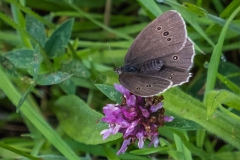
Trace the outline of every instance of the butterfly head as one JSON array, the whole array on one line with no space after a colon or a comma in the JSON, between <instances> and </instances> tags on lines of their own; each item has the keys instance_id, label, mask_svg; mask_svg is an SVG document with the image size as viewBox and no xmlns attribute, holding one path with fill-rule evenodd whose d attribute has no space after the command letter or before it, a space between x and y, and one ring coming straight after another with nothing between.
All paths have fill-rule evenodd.
<instances>
[{"instance_id":1,"label":"butterfly head","mask_svg":"<svg viewBox=\"0 0 240 160\"><path fill-rule=\"evenodd\" d=\"M117 67L119 68L114 69L115 72L120 75L120 74L124 73L122 71L122 67Z\"/></svg>"}]
</instances>

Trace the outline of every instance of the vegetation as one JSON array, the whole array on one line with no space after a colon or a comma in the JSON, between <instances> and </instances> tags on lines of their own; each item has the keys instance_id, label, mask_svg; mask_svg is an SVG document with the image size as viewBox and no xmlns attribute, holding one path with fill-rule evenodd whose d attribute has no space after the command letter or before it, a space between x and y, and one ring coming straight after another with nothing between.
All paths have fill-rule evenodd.
<instances>
[{"instance_id":1,"label":"vegetation","mask_svg":"<svg viewBox=\"0 0 240 160\"><path fill-rule=\"evenodd\" d=\"M89 0L85 1L75 0L0 0L0 96L0 137L0 157L7 159L77 159L136 159L140 160L151 159L226 159L230 160L240 159L240 111L240 67L239 54L240 44L239 40L240 28L239 22L240 0L218 1L213 0L206 2L199 0L181 1L177 2L170 0L139 0L135 1L121 0ZM159 128L160 144L157 148L148 147L149 141L146 141L143 148L139 149L137 143L131 144L125 154L116 155L121 146L123 140L121 134L113 135L104 140L100 132L108 127L101 121L104 106L121 102L121 94L114 89L113 84L118 83L118 75L114 73L113 69L123 64L125 54L136 36L149 22L162 13L172 9L178 11L186 21L188 35L195 44L196 55L194 59L194 65L191 71L193 75L188 83L178 87L174 87L163 93L165 114L176 118L171 122L165 123L164 127Z\"/></svg>"}]
</instances>

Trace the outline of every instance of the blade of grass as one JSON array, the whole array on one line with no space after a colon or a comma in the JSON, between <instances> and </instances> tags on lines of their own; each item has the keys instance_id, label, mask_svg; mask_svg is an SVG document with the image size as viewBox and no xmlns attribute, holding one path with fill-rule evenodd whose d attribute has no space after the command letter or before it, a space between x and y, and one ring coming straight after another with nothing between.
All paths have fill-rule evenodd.
<instances>
[{"instance_id":1,"label":"blade of grass","mask_svg":"<svg viewBox=\"0 0 240 160\"><path fill-rule=\"evenodd\" d=\"M184 156L184 159L191 160L192 160L192 156L190 150L185 146L186 145L182 143L182 139L178 136L179 135L173 134L174 136L174 140L176 145L177 151L182 152ZM186 131L182 131L182 133L185 138L184 138L187 142L185 143L189 143L187 132Z\"/></svg>"},{"instance_id":2,"label":"blade of grass","mask_svg":"<svg viewBox=\"0 0 240 160\"><path fill-rule=\"evenodd\" d=\"M14 148L10 146L3 143L0 143L0 147L8 150L18 154L25 157L30 159L33 160L39 160L42 158L38 158L24 152Z\"/></svg>"},{"instance_id":3,"label":"blade of grass","mask_svg":"<svg viewBox=\"0 0 240 160\"><path fill-rule=\"evenodd\" d=\"M152 18L158 17L161 13L163 13L159 7L157 6L156 2L152 1L141 0L137 0L140 5L146 10L156 17L149 16Z\"/></svg>"},{"instance_id":4,"label":"blade of grass","mask_svg":"<svg viewBox=\"0 0 240 160\"><path fill-rule=\"evenodd\" d=\"M230 16L230 15L234 9L235 10L240 4L240 1L238 0L234 0L226 7L225 8L220 15L220 17L225 18L229 16Z\"/></svg>"},{"instance_id":5,"label":"blade of grass","mask_svg":"<svg viewBox=\"0 0 240 160\"><path fill-rule=\"evenodd\" d=\"M240 5L231 15L224 26L221 32L219 37L218 42L215 46L212 54L208 68L207 77L206 87L204 97L204 103L205 101L207 92L208 92L213 89L216 81L217 73L220 59L222 54L222 50L225 36L229 25L230 23L233 19L238 13L240 10Z\"/></svg>"},{"instance_id":6,"label":"blade of grass","mask_svg":"<svg viewBox=\"0 0 240 160\"><path fill-rule=\"evenodd\" d=\"M25 28L25 20L22 13L21 12L15 5L11 5L11 10L13 14L13 18L15 22L16 23L23 28ZM18 37L21 43L27 48L31 48L31 46L30 42L21 32L17 31Z\"/></svg>"},{"instance_id":7,"label":"blade of grass","mask_svg":"<svg viewBox=\"0 0 240 160\"><path fill-rule=\"evenodd\" d=\"M240 93L240 87L238 86L229 79L221 74L219 73L217 73L217 76L220 81L227 86L230 90L239 95Z\"/></svg>"},{"instance_id":8,"label":"blade of grass","mask_svg":"<svg viewBox=\"0 0 240 160\"><path fill-rule=\"evenodd\" d=\"M174 129L172 130L174 134L178 136L180 140L180 143L184 143L182 144L190 151L191 151L192 154L198 155L198 156L203 158L204 159L208 159L209 157L209 155L205 152L203 150L199 149L193 145L193 144L189 142L183 133L180 132L182 131L174 130Z\"/></svg>"},{"instance_id":9,"label":"blade of grass","mask_svg":"<svg viewBox=\"0 0 240 160\"><path fill-rule=\"evenodd\" d=\"M69 159L79 159L75 153L73 151L50 126L36 110L32 107L28 101L27 99L23 104L20 110L23 115L43 134L61 153ZM21 97L21 95L13 85L3 70L0 67L0 71L1 79L0 88L14 105L17 106L18 102Z\"/></svg>"},{"instance_id":10,"label":"blade of grass","mask_svg":"<svg viewBox=\"0 0 240 160\"><path fill-rule=\"evenodd\" d=\"M207 113L206 108L204 104L190 96L188 94L181 91L175 87L176 88L172 88L167 91L163 93L164 97L164 102L165 108L172 113L183 118L194 121L206 129L207 131L212 133L226 141L230 144L235 146L240 149L240 134L239 136L240 129L239 125L236 125L234 133L232 129L235 124L232 118L227 116L221 112L217 110L215 111L214 115L208 118L208 121L207 118Z\"/></svg>"},{"instance_id":11,"label":"blade of grass","mask_svg":"<svg viewBox=\"0 0 240 160\"><path fill-rule=\"evenodd\" d=\"M98 21L93 17L89 14L83 11L77 6L71 3L69 3L65 1L64 0L65 4L66 4L73 8L74 9L80 14L86 18L88 19L95 24L99 26L105 30L118 36L121 38L131 41L133 41L133 38L130 36L123 33L110 28L111 27L109 27Z\"/></svg>"},{"instance_id":12,"label":"blade of grass","mask_svg":"<svg viewBox=\"0 0 240 160\"><path fill-rule=\"evenodd\" d=\"M17 2L19 1L13 0L4 0L7 2L14 5L15 6L20 10L23 11L23 12L28 14L32 16L44 24L50 28L54 29L55 28L57 27L49 21L45 19L41 16L37 14L28 8L23 6L19 3Z\"/></svg>"}]
</instances>

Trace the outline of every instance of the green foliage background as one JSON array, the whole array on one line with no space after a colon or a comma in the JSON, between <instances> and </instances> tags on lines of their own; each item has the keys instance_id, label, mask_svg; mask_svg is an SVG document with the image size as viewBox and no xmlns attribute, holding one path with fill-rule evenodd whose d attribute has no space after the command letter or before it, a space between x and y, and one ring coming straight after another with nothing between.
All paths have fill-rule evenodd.
<instances>
[{"instance_id":1,"label":"green foliage background","mask_svg":"<svg viewBox=\"0 0 240 160\"><path fill-rule=\"evenodd\" d=\"M139 0L135 1L121 0L90 0L86 1L74 0L67 1L63 0L1 0L0 5L0 110L0 157L5 158L54 159L165 159L169 158L178 159L240 159L240 118L239 114L240 106L240 69L239 52L240 44L239 40L240 28L240 0L220 1L212 0L208 1L196 0L181 1L163 0ZM115 156L122 143L121 134L114 135L103 141L99 133L108 126L101 122L102 114L102 107L109 103L121 102L120 94L111 86L118 81L118 76L113 72L113 68L122 65L124 57L134 38L149 22L162 13L171 9L177 10L183 17L187 25L188 35L195 44L196 54L192 71L193 75L190 82L179 87L174 87L163 93L164 97L164 106L167 115L173 115L176 119L159 130L161 136L160 141L161 145L157 148L148 147L147 145L141 150L137 148L137 144L130 146L124 155Z\"/></svg>"}]
</instances>

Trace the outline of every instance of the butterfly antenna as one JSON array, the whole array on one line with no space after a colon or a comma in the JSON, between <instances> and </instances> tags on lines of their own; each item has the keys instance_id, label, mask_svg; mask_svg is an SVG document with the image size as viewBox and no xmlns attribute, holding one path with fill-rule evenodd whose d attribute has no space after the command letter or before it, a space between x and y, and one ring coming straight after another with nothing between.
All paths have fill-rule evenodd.
<instances>
[{"instance_id":1,"label":"butterfly antenna","mask_svg":"<svg viewBox=\"0 0 240 160\"><path fill-rule=\"evenodd\" d=\"M104 71L104 73L99 75L99 77L98 75L95 81L94 80L95 85L99 79L103 76L110 72L113 72L113 70L107 70L109 71ZM107 43L107 44L109 48L110 55L113 62L114 62L115 68L117 68L116 62L113 57L111 53L111 48L108 42Z\"/></svg>"},{"instance_id":2,"label":"butterfly antenna","mask_svg":"<svg viewBox=\"0 0 240 160\"><path fill-rule=\"evenodd\" d=\"M107 43L107 44L109 48L110 53L112 61L114 62L115 68L117 68L116 62L113 57L111 52L111 48L108 42Z\"/></svg>"}]
</instances>

